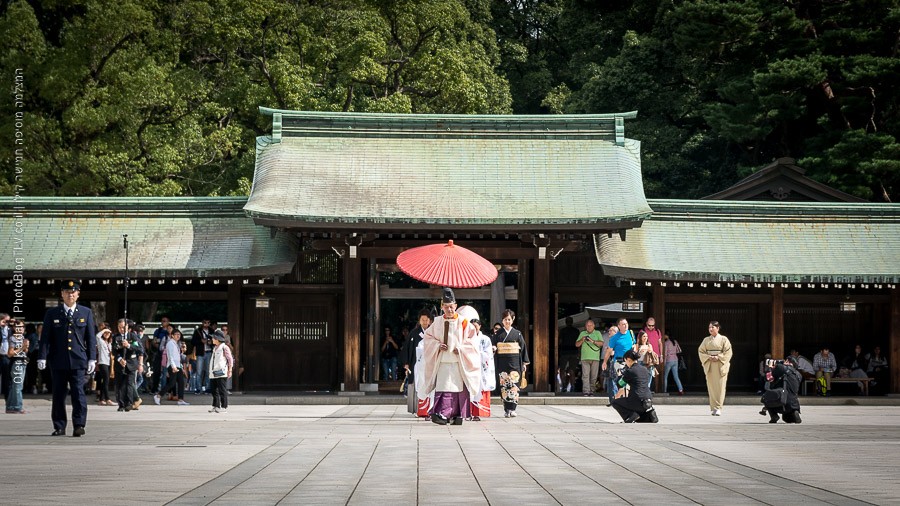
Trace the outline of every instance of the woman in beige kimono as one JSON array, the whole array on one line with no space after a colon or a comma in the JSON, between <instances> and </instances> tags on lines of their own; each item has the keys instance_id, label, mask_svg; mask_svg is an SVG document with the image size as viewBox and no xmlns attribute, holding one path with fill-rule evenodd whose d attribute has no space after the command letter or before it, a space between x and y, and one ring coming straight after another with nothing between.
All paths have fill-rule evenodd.
<instances>
[{"instance_id":1,"label":"woman in beige kimono","mask_svg":"<svg viewBox=\"0 0 900 506\"><path fill-rule=\"evenodd\" d=\"M728 338L724 335L719 333L720 325L718 321L711 321L708 328L710 335L704 338L698 350L700 359L705 373L709 395L709 403L712 416L720 416L726 393L726 384L732 356L732 347Z\"/></svg>"}]
</instances>

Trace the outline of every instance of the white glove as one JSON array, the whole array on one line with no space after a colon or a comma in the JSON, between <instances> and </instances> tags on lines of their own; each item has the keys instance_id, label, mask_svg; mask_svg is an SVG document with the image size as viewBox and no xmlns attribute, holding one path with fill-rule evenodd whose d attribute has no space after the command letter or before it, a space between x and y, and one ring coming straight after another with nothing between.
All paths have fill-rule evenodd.
<instances>
[{"instance_id":1,"label":"white glove","mask_svg":"<svg viewBox=\"0 0 900 506\"><path fill-rule=\"evenodd\" d=\"M40 358L37 362L37 368L40 370L44 370L46 367L46 360L41 360Z\"/></svg>"},{"instance_id":2,"label":"white glove","mask_svg":"<svg viewBox=\"0 0 900 506\"><path fill-rule=\"evenodd\" d=\"M87 374L93 374L96 368L96 360L88 360Z\"/></svg>"}]
</instances>

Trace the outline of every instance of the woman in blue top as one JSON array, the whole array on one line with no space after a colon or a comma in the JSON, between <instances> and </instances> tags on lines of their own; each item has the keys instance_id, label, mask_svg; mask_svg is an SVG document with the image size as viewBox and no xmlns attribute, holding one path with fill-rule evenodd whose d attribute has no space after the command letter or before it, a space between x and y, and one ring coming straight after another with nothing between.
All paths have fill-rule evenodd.
<instances>
[{"instance_id":1,"label":"woman in blue top","mask_svg":"<svg viewBox=\"0 0 900 506\"><path fill-rule=\"evenodd\" d=\"M611 405L618 390L617 382L618 378L617 370L625 366L613 367L616 364L622 364L624 355L626 351L634 349L635 342L633 333L629 329L627 319L622 318L617 321L617 331L609 340L609 348L606 353L602 366L603 371L609 369L607 384L607 391L610 403Z\"/></svg>"}]
</instances>

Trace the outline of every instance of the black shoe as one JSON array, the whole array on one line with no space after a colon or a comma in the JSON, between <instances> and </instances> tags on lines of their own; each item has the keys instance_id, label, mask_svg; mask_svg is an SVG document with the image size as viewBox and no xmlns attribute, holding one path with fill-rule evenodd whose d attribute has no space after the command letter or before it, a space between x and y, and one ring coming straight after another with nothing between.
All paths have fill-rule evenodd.
<instances>
[{"instance_id":1,"label":"black shoe","mask_svg":"<svg viewBox=\"0 0 900 506\"><path fill-rule=\"evenodd\" d=\"M447 425L449 422L446 418L439 414L433 414L431 418L431 421L436 424L443 425Z\"/></svg>"},{"instance_id":2,"label":"black shoe","mask_svg":"<svg viewBox=\"0 0 900 506\"><path fill-rule=\"evenodd\" d=\"M451 424L454 425L462 425L463 423L463 419L460 417L453 417Z\"/></svg>"},{"instance_id":3,"label":"black shoe","mask_svg":"<svg viewBox=\"0 0 900 506\"><path fill-rule=\"evenodd\" d=\"M125 408L120 406L117 411L120 412L124 412L125 410Z\"/></svg>"},{"instance_id":4,"label":"black shoe","mask_svg":"<svg viewBox=\"0 0 900 506\"><path fill-rule=\"evenodd\" d=\"M772 417L771 415L769 422L770 424L774 424L778 422L779 421L779 417L777 415L773 415Z\"/></svg>"},{"instance_id":5,"label":"black shoe","mask_svg":"<svg viewBox=\"0 0 900 506\"><path fill-rule=\"evenodd\" d=\"M632 413L629 417L624 420L625 423L635 423L639 418L640 420L640 415L637 413Z\"/></svg>"},{"instance_id":6,"label":"black shoe","mask_svg":"<svg viewBox=\"0 0 900 506\"><path fill-rule=\"evenodd\" d=\"M84 427L80 426L75 426L73 433L73 437L80 437L84 435L85 431Z\"/></svg>"},{"instance_id":7,"label":"black shoe","mask_svg":"<svg viewBox=\"0 0 900 506\"><path fill-rule=\"evenodd\" d=\"M132 406L127 406L123 408L125 410L123 411L129 412L133 409Z\"/></svg>"},{"instance_id":8,"label":"black shoe","mask_svg":"<svg viewBox=\"0 0 900 506\"><path fill-rule=\"evenodd\" d=\"M766 409L764 408L759 411L759 414L764 416L768 414Z\"/></svg>"},{"instance_id":9,"label":"black shoe","mask_svg":"<svg viewBox=\"0 0 900 506\"><path fill-rule=\"evenodd\" d=\"M51 436L64 436L65 434L65 429L56 429L52 434L51 432Z\"/></svg>"}]
</instances>

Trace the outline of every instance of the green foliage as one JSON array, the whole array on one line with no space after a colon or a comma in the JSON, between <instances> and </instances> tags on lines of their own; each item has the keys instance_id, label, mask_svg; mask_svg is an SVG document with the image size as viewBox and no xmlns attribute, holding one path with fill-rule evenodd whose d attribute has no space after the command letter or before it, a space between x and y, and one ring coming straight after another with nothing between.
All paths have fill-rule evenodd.
<instances>
[{"instance_id":1,"label":"green foliage","mask_svg":"<svg viewBox=\"0 0 900 506\"><path fill-rule=\"evenodd\" d=\"M482 114L599 113L639 110L639 117L626 125L627 136L641 140L646 191L650 197L695 198L719 191L779 157L793 157L816 179L851 194L874 200L896 199L900 186L898 131L900 127L900 45L900 7L895 0L773 2L766 0L611 0L600 2L581 0L187 0L79 0L71 2L31 2L11 0L0 11L0 75L11 84L17 68L24 70L25 108L4 100L0 107L4 119L26 110L23 126L27 141L23 167L27 195L247 195L253 171L255 138L269 131L268 119L257 112L260 105L299 110ZM0 177L0 195L13 192L11 171ZM1 159L13 160L15 145L0 145ZM0 122L0 134L13 139L13 121Z\"/></svg>"},{"instance_id":2,"label":"green foliage","mask_svg":"<svg viewBox=\"0 0 900 506\"><path fill-rule=\"evenodd\" d=\"M298 110L446 113L510 113L511 98L506 80L496 72L500 55L485 4L470 0L391 1L381 0L288 1L284 0L188 0L174 3L149 0L86 0L76 3L44 2L38 16L27 1L12 1L0 18L0 72L9 83L17 67L25 70L26 100L24 186L30 195L246 195L253 172L255 137L268 131L267 119L258 114L259 105ZM11 193L12 173L0 180L0 193ZM3 159L11 158L13 146L3 145L0 150ZM6 102L0 111L7 118L15 113ZM3 134L12 135L12 126L3 124Z\"/></svg>"},{"instance_id":3,"label":"green foliage","mask_svg":"<svg viewBox=\"0 0 900 506\"><path fill-rule=\"evenodd\" d=\"M809 176L849 193L868 199L896 199L900 188L897 139L900 116L900 62L897 39L900 28L900 8L895 0L868 0L860 2L796 2L693 0L666 2L655 0L615 0L610 2L495 0L492 8L517 113L555 112L600 113L639 110L639 117L626 125L626 135L642 141L645 190L650 197L696 198L721 190L780 156L797 158Z\"/></svg>"}]
</instances>

